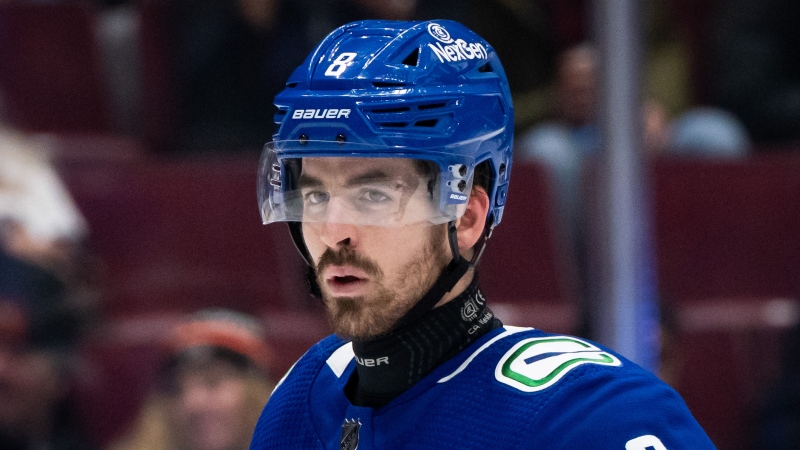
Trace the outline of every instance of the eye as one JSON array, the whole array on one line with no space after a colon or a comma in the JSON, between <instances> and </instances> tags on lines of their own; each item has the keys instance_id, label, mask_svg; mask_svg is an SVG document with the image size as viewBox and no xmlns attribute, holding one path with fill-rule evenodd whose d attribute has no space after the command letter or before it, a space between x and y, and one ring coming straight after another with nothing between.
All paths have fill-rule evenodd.
<instances>
[{"instance_id":1,"label":"eye","mask_svg":"<svg viewBox=\"0 0 800 450\"><path fill-rule=\"evenodd\" d=\"M325 192L319 191L311 191L304 195L305 202L312 205L318 205L324 202L327 202L329 198L329 194Z\"/></svg>"},{"instance_id":2,"label":"eye","mask_svg":"<svg viewBox=\"0 0 800 450\"><path fill-rule=\"evenodd\" d=\"M360 198L364 201L372 203L383 203L392 201L392 198L383 192L379 190L373 189L366 189L361 193Z\"/></svg>"}]
</instances>

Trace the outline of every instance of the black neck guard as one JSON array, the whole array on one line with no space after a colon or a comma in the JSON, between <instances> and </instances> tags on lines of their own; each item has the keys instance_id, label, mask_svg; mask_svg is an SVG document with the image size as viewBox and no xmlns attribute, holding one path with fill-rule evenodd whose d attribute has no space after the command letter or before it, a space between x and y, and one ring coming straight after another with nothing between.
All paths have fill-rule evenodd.
<instances>
[{"instance_id":1,"label":"black neck guard","mask_svg":"<svg viewBox=\"0 0 800 450\"><path fill-rule=\"evenodd\" d=\"M441 364L454 356L492 329L502 325L486 306L485 299L477 287L477 276L465 291L449 302L418 317L413 321L404 321L404 325L380 337L367 341L353 341L353 348L356 356L357 368L346 389L347 395L354 404L359 406L380 407L415 384Z\"/></svg>"}]
</instances>

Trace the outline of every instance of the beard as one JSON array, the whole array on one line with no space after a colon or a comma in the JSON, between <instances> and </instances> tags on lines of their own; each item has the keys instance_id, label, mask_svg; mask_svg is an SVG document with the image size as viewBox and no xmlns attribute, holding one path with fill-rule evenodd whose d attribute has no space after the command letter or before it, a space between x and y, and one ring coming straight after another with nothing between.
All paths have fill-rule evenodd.
<instances>
[{"instance_id":1,"label":"beard","mask_svg":"<svg viewBox=\"0 0 800 450\"><path fill-rule=\"evenodd\" d=\"M423 246L417 259L410 261L400 268L395 286L387 286L384 274L378 265L370 259L356 254L349 246L336 251L329 248L323 254L317 264L317 281L322 290L323 300L331 329L334 333L347 340L367 340L388 333L393 327L432 287L448 262L447 251L441 247L446 234L446 228L433 226L428 240ZM349 265L366 272L376 286L374 294L368 296L346 297L331 297L326 291L324 281L319 274L329 265Z\"/></svg>"}]
</instances>

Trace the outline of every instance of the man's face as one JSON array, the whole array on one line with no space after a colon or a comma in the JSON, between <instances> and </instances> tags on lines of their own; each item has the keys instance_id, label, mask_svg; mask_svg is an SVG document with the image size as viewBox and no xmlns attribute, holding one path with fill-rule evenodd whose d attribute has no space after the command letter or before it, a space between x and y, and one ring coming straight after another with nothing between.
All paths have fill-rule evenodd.
<instances>
[{"instance_id":1,"label":"man's face","mask_svg":"<svg viewBox=\"0 0 800 450\"><path fill-rule=\"evenodd\" d=\"M581 126L594 121L596 96L597 96L596 67L595 55L593 50L587 48L579 47L568 51L560 58L558 73L558 83L560 94L561 107L564 119L572 125Z\"/></svg>"},{"instance_id":2,"label":"man's face","mask_svg":"<svg viewBox=\"0 0 800 450\"><path fill-rule=\"evenodd\" d=\"M429 290L451 258L444 225L432 225L427 221L414 221L407 218L431 216L425 211L433 207L427 185L420 184L420 174L413 161L405 159L349 158L305 158L300 183L305 205L305 215L313 214L317 221L303 222L303 235L314 264L333 331L346 338L366 339L385 333ZM352 217L364 211L383 211L386 215L382 221L369 219L363 225ZM375 206L346 206L354 198L367 200Z\"/></svg>"},{"instance_id":3,"label":"man's face","mask_svg":"<svg viewBox=\"0 0 800 450\"><path fill-rule=\"evenodd\" d=\"M192 365L182 368L175 376L168 404L168 421L171 429L182 449L191 450L221 450L245 447L249 432L254 425L248 416L247 399L248 392L245 377L240 370L223 361L210 361L202 364Z\"/></svg>"}]
</instances>

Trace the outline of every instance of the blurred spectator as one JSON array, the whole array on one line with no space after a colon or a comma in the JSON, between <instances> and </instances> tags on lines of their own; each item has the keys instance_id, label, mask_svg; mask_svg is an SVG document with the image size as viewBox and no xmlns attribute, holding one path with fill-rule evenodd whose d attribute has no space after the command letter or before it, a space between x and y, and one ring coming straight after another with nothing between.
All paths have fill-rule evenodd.
<instances>
[{"instance_id":1,"label":"blurred spectator","mask_svg":"<svg viewBox=\"0 0 800 450\"><path fill-rule=\"evenodd\" d=\"M285 0L177 0L170 3L169 26L172 41L168 43L174 53L178 86L181 145L184 150L259 150L272 134L274 109L272 100L294 68L300 64L311 47L307 35L308 16L301 2Z\"/></svg>"},{"instance_id":2,"label":"blurred spectator","mask_svg":"<svg viewBox=\"0 0 800 450\"><path fill-rule=\"evenodd\" d=\"M742 120L757 143L787 143L800 141L800 61L797 57L800 51L800 29L797 25L797 19L800 15L800 2L793 0L725 0L716 25L714 87L716 99L720 105L731 110Z\"/></svg>"},{"instance_id":3,"label":"blurred spectator","mask_svg":"<svg viewBox=\"0 0 800 450\"><path fill-rule=\"evenodd\" d=\"M77 365L74 348L87 322L87 316L79 304L72 303L68 286L52 273L31 263L10 255L0 248L0 448L7 450L61 449L72 450L93 448L79 427L72 391L76 380Z\"/></svg>"},{"instance_id":4,"label":"blurred spectator","mask_svg":"<svg viewBox=\"0 0 800 450\"><path fill-rule=\"evenodd\" d=\"M79 449L90 448L77 423L72 393L77 371L75 346L93 320L96 306L90 265L83 243L87 225L49 161L46 146L33 138L0 126L0 449Z\"/></svg>"},{"instance_id":5,"label":"blurred spectator","mask_svg":"<svg viewBox=\"0 0 800 450\"><path fill-rule=\"evenodd\" d=\"M580 200L580 179L584 160L597 152L600 146L598 129L593 119L596 106L597 88L596 62L597 56L595 50L586 44L565 51L559 58L556 87L558 101L554 102L558 108L557 119L541 123L520 136L515 150L524 158L530 158L544 163L551 173L555 196L561 222L569 230L576 230Z\"/></svg>"},{"instance_id":6,"label":"blurred spectator","mask_svg":"<svg viewBox=\"0 0 800 450\"><path fill-rule=\"evenodd\" d=\"M257 420L274 386L270 373L272 356L271 351L264 339L264 331L259 322L251 316L223 309L211 309L195 313L173 329L164 341L165 359L159 384L142 408L139 418L130 433L109 448L116 450L159 450L174 449L197 450L228 450L247 449Z\"/></svg>"},{"instance_id":7,"label":"blurred spectator","mask_svg":"<svg viewBox=\"0 0 800 450\"><path fill-rule=\"evenodd\" d=\"M83 240L87 232L87 224L52 165L48 153L48 149L42 142L21 133L0 126L0 244L11 254L63 274L72 269Z\"/></svg>"},{"instance_id":8,"label":"blurred spectator","mask_svg":"<svg viewBox=\"0 0 800 450\"><path fill-rule=\"evenodd\" d=\"M563 223L574 233L579 226L581 177L585 161L597 153L601 145L598 125L596 121L598 88L597 73L598 53L591 44L582 44L566 50L559 58L556 79L556 97L554 104L558 109L553 120L541 123L520 136L517 146L520 156L540 161L549 168L554 178L556 199ZM691 109L670 123L665 107L651 98L643 105L644 151L650 155L666 153L721 157L735 157L744 155L748 151L749 143L746 133L735 117L725 111L709 108L699 108Z\"/></svg>"},{"instance_id":9,"label":"blurred spectator","mask_svg":"<svg viewBox=\"0 0 800 450\"><path fill-rule=\"evenodd\" d=\"M585 190L590 184L592 161L599 155L602 143L597 119L599 90L598 81L599 54L591 44L581 44L563 51L558 60L553 104L556 109L552 120L544 121L519 136L515 150L521 158L539 162L549 171L557 218L572 254L570 258L576 262L579 290L579 303L586 306L584 313L589 309L588 250L585 195L590 194ZM664 154L676 154L698 157L741 157L749 150L749 140L743 127L733 115L722 110L706 107L690 109L671 122L665 105L649 97L641 106L642 152L648 157Z\"/></svg>"}]
</instances>

